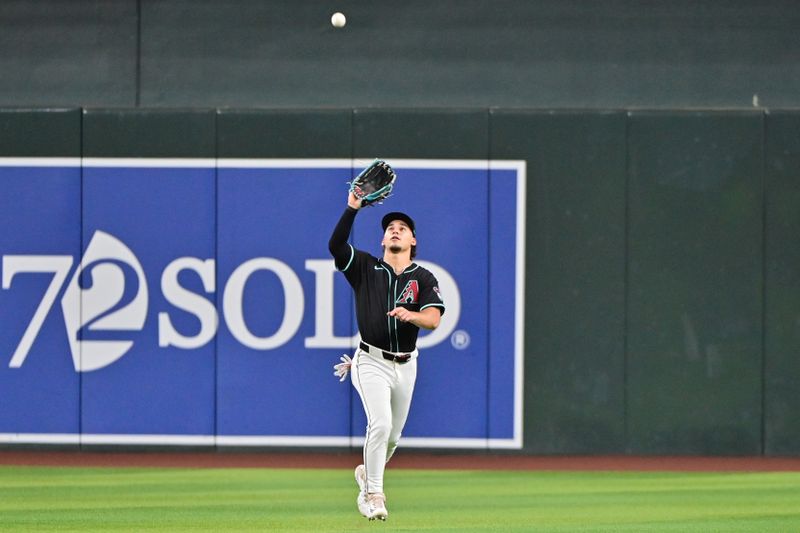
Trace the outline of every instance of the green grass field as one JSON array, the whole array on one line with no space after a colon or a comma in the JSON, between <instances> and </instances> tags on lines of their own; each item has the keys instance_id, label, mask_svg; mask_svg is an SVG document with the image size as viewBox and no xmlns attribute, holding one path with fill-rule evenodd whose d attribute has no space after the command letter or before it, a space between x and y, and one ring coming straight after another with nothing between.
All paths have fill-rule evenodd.
<instances>
[{"instance_id":1,"label":"green grass field","mask_svg":"<svg viewBox=\"0 0 800 533\"><path fill-rule=\"evenodd\" d=\"M369 522L358 514L355 504L356 490L350 470L92 468L0 466L0 531L262 531L429 531L633 531L714 532L718 531L779 532L800 531L800 473L652 473L387 470L388 522Z\"/></svg>"}]
</instances>

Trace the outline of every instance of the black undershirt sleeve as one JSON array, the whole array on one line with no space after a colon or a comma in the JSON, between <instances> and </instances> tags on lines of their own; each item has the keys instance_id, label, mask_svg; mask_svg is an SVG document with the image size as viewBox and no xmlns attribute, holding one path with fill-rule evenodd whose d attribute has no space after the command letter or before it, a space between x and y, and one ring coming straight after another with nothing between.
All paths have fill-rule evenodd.
<instances>
[{"instance_id":1,"label":"black undershirt sleeve","mask_svg":"<svg viewBox=\"0 0 800 533\"><path fill-rule=\"evenodd\" d=\"M348 206L345 210L333 231L329 243L329 250L335 261L336 266L340 269L345 267L350 260L352 252L350 246L347 241L353 225L357 210Z\"/></svg>"}]
</instances>

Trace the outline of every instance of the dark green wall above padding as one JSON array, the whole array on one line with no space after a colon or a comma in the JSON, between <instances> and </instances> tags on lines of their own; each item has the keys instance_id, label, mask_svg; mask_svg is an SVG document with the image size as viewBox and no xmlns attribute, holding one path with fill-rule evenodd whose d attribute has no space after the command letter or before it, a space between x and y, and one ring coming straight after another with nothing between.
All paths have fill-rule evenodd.
<instances>
[{"instance_id":1,"label":"dark green wall above padding","mask_svg":"<svg viewBox=\"0 0 800 533\"><path fill-rule=\"evenodd\" d=\"M682 0L660 3L623 0L588 2L581 0L405 0L350 0L334 5L329 0L240 0L233 2L194 0L75 2L42 0L3 2L0 19L0 106L33 105L200 107L362 107L366 106L599 108L800 107L800 41L795 36L800 23L800 10L794 0L703 2ZM348 24L339 30L330 26L330 15L338 9L347 14Z\"/></svg>"}]
</instances>

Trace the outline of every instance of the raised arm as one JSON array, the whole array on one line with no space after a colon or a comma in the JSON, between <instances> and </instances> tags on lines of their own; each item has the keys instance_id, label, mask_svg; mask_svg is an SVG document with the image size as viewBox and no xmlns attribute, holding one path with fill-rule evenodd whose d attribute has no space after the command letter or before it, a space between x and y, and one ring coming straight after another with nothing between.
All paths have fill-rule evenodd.
<instances>
[{"instance_id":1,"label":"raised arm","mask_svg":"<svg viewBox=\"0 0 800 533\"><path fill-rule=\"evenodd\" d=\"M329 241L329 251L334 258L337 268L342 269L350 260L353 252L351 247L347 241L351 231L354 220L361 203L351 192L348 197L348 205L334 229Z\"/></svg>"}]
</instances>

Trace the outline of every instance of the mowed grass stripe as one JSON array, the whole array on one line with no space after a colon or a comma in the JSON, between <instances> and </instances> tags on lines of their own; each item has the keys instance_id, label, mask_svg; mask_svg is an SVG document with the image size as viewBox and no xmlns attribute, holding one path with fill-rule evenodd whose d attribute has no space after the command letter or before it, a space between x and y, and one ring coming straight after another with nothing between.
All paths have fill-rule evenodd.
<instances>
[{"instance_id":1,"label":"mowed grass stripe","mask_svg":"<svg viewBox=\"0 0 800 533\"><path fill-rule=\"evenodd\" d=\"M682 473L387 470L386 484L390 517L386 524L370 523L358 515L355 505L356 490L351 471L338 469L199 469L20 467L0 467L0 531L305 531L312 532L373 530L387 528L400 531L800 531L800 473Z\"/></svg>"}]
</instances>

